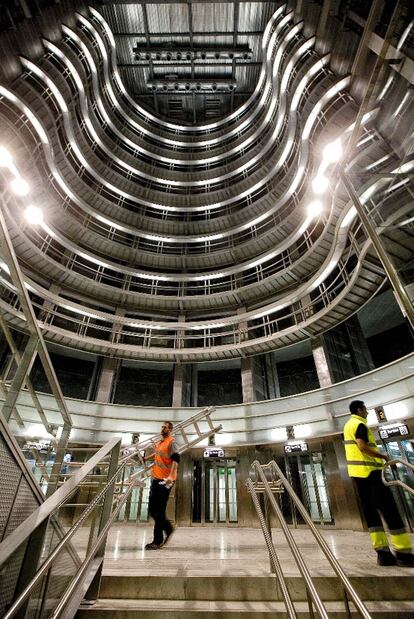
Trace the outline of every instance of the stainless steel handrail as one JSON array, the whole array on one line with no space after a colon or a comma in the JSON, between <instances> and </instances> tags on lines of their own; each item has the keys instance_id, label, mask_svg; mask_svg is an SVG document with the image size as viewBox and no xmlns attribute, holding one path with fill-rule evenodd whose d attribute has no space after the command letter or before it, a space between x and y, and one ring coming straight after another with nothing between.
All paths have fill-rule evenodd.
<instances>
[{"instance_id":1,"label":"stainless steel handrail","mask_svg":"<svg viewBox=\"0 0 414 619\"><path fill-rule=\"evenodd\" d=\"M122 465L100 491L88 505L76 522L61 540L44 562L33 578L23 590L7 612L5 614L2 619L11 619L23 604L36 586L42 577L52 565L56 558L71 539L95 507L104 496L113 484L116 478L122 470ZM131 484L128 492L123 495L124 499L121 504L124 503L132 490L134 484ZM79 569L81 570L84 562L83 561ZM119 438L117 442L121 440Z\"/></svg>"},{"instance_id":2,"label":"stainless steel handrail","mask_svg":"<svg viewBox=\"0 0 414 619\"><path fill-rule=\"evenodd\" d=\"M95 454L64 484L58 489L8 536L5 540L0 543L0 567L12 555L34 530L37 527L54 513L73 493L82 481L101 461L104 457L110 453L115 446L120 441L120 437L114 437Z\"/></svg>"},{"instance_id":3,"label":"stainless steel handrail","mask_svg":"<svg viewBox=\"0 0 414 619\"><path fill-rule=\"evenodd\" d=\"M272 479L278 480L289 495L292 501L306 523L323 553L341 582L344 589L345 597L345 605L349 617L350 615L347 594L348 594L362 617L365 619L372 619L365 605L362 601L336 558L321 534L316 527L304 506L294 491L292 487L275 461L272 461L264 466L272 471ZM262 483L267 497L279 520L287 541L301 573L305 580L310 595L321 617L328 617L326 610L313 584L311 577L309 573L280 508L270 489L269 483L262 469L262 465L258 461L254 461L252 465L253 471Z\"/></svg>"},{"instance_id":4,"label":"stainless steel handrail","mask_svg":"<svg viewBox=\"0 0 414 619\"><path fill-rule=\"evenodd\" d=\"M407 461L399 458L389 460L389 461L385 463L381 474L383 483L387 486L397 486L402 488L407 491L410 495L414 497L414 488L413 488L401 480L397 479L387 480L385 476L385 472L387 467L392 467L397 464L401 464L414 471L414 465Z\"/></svg>"},{"instance_id":5,"label":"stainless steel handrail","mask_svg":"<svg viewBox=\"0 0 414 619\"><path fill-rule=\"evenodd\" d=\"M258 461L254 461L252 465L253 471L255 471L261 483L266 496L278 518L284 534L299 570L305 582L308 595L308 600L310 616L313 616L312 602L314 604L321 619L329 619L327 611L313 583L310 573L290 530L279 506L272 492L268 479L269 473L273 473L272 468L272 461L262 467ZM286 607L288 603L288 599L284 599Z\"/></svg>"},{"instance_id":6,"label":"stainless steel handrail","mask_svg":"<svg viewBox=\"0 0 414 619\"><path fill-rule=\"evenodd\" d=\"M62 538L3 616L2 619L12 619L23 605L65 547L100 502L108 500L107 494L112 493L118 479L131 464L141 466L140 470L123 479L122 483L127 489L114 498L115 508L111 510L98 533L97 539L88 548L86 557L79 565L75 575L61 597L58 604L49 616L55 618L61 615L69 602L73 600L73 594L88 576L88 569L95 558L96 570L98 570L103 560L103 550L107 532L135 487L139 486L143 487L145 478L150 476L151 467L146 465L141 455L142 450L156 445L157 436L135 446L134 450L123 458L117 459L115 471L107 461L109 479L84 510L76 522ZM85 463L81 468L71 475L69 479L11 534L0 545L0 566L8 560L13 554L47 518L51 517L82 484L83 480L90 476L94 468L120 445L120 437L114 437ZM208 407L177 425L174 430L181 433L185 443L177 449L180 453L212 434L220 431L222 425L214 426L210 418L213 407ZM194 425L196 438L189 440L185 430ZM208 423L208 432L201 433L198 423L203 421ZM139 461L133 461L137 456Z\"/></svg>"},{"instance_id":7,"label":"stainless steel handrail","mask_svg":"<svg viewBox=\"0 0 414 619\"><path fill-rule=\"evenodd\" d=\"M277 554L276 550L272 542L271 536L267 526L266 525L265 517L261 508L257 493L254 484L251 479L247 479L246 484L252 498L253 504L256 510L268 550L271 564L274 572L277 578L277 584L279 585L285 607L290 619L297 619L297 614L290 595L284 576Z\"/></svg>"}]
</instances>

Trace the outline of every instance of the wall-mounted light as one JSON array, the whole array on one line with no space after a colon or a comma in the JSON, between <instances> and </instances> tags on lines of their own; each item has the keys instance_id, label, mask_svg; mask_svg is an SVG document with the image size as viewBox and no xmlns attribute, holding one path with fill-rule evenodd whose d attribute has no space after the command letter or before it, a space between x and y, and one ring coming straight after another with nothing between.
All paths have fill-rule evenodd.
<instances>
[{"instance_id":1,"label":"wall-mounted light","mask_svg":"<svg viewBox=\"0 0 414 619\"><path fill-rule=\"evenodd\" d=\"M286 427L279 427L271 430L271 439L275 441L279 441L283 442L287 440L287 434Z\"/></svg>"},{"instance_id":2,"label":"wall-mounted light","mask_svg":"<svg viewBox=\"0 0 414 619\"><path fill-rule=\"evenodd\" d=\"M9 167L11 166L13 162L12 157L8 150L4 147L0 145L0 167Z\"/></svg>"},{"instance_id":3,"label":"wall-mounted light","mask_svg":"<svg viewBox=\"0 0 414 619\"><path fill-rule=\"evenodd\" d=\"M309 217L315 217L319 215L322 211L322 204L319 200L315 200L308 205L307 209Z\"/></svg>"},{"instance_id":4,"label":"wall-mounted light","mask_svg":"<svg viewBox=\"0 0 414 619\"><path fill-rule=\"evenodd\" d=\"M323 150L323 158L327 164L338 162L342 156L343 152L341 140L339 138L331 143L327 144Z\"/></svg>"},{"instance_id":5,"label":"wall-mounted light","mask_svg":"<svg viewBox=\"0 0 414 619\"><path fill-rule=\"evenodd\" d=\"M38 225L42 223L43 221L43 215L42 211L38 207L31 205L29 205L26 209L24 214L26 219L30 224L34 225Z\"/></svg>"},{"instance_id":6,"label":"wall-mounted light","mask_svg":"<svg viewBox=\"0 0 414 619\"><path fill-rule=\"evenodd\" d=\"M20 196L24 196L28 194L30 190L30 186L29 185L23 178L19 177L16 177L11 181L10 186L12 190L15 194Z\"/></svg>"},{"instance_id":7,"label":"wall-mounted light","mask_svg":"<svg viewBox=\"0 0 414 619\"><path fill-rule=\"evenodd\" d=\"M329 187L329 182L328 178L324 175L323 174L319 174L313 179L312 184L312 188L315 194L322 194L326 192Z\"/></svg>"}]
</instances>

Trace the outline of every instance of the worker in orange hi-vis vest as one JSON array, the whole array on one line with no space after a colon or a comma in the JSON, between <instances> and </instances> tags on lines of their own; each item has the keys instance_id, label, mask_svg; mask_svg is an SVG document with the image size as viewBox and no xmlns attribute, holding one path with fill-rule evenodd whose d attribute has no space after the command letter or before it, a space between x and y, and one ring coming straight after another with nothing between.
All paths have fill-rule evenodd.
<instances>
[{"instance_id":1,"label":"worker in orange hi-vis vest","mask_svg":"<svg viewBox=\"0 0 414 619\"><path fill-rule=\"evenodd\" d=\"M155 445L155 449L153 453L145 457L145 460L153 459L154 463L152 467L152 478L149 499L149 512L154 521L153 541L145 545L145 549L150 550L156 550L166 545L174 531L174 529L170 521L166 519L166 508L171 489L176 481L178 466L180 459L176 442L172 434L173 424L168 421L162 423L161 430L162 439Z\"/></svg>"}]
</instances>

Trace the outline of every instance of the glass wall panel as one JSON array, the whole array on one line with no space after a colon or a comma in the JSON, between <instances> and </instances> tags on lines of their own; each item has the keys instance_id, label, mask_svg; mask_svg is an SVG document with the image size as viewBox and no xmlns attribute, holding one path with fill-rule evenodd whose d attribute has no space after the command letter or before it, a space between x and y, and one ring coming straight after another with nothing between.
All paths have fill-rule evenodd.
<instances>
[{"instance_id":1,"label":"glass wall panel","mask_svg":"<svg viewBox=\"0 0 414 619\"><path fill-rule=\"evenodd\" d=\"M113 402L119 404L150 406L171 406L172 399L173 374L172 370L156 370L151 368L131 367L122 365L120 371L114 393Z\"/></svg>"},{"instance_id":2,"label":"glass wall panel","mask_svg":"<svg viewBox=\"0 0 414 619\"><path fill-rule=\"evenodd\" d=\"M198 371L198 406L236 404L242 402L242 395L241 376L240 369L222 369L224 370Z\"/></svg>"}]
</instances>

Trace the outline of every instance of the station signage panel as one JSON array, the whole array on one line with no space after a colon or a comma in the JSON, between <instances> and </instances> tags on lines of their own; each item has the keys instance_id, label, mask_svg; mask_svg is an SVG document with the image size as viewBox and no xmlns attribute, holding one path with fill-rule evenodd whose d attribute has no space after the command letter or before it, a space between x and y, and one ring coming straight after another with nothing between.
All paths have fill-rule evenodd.
<instances>
[{"instance_id":1,"label":"station signage panel","mask_svg":"<svg viewBox=\"0 0 414 619\"><path fill-rule=\"evenodd\" d=\"M405 424L398 424L398 425L379 428L379 434L382 439L394 438L401 436L407 436L410 434L408 426Z\"/></svg>"},{"instance_id":2,"label":"station signage panel","mask_svg":"<svg viewBox=\"0 0 414 619\"><path fill-rule=\"evenodd\" d=\"M292 453L296 453L307 452L308 450L308 443L304 442L299 442L301 443L285 444L284 449L285 453L291 454Z\"/></svg>"},{"instance_id":3,"label":"station signage panel","mask_svg":"<svg viewBox=\"0 0 414 619\"><path fill-rule=\"evenodd\" d=\"M206 448L203 454L204 458L223 458L224 456L224 450L220 448Z\"/></svg>"}]
</instances>

